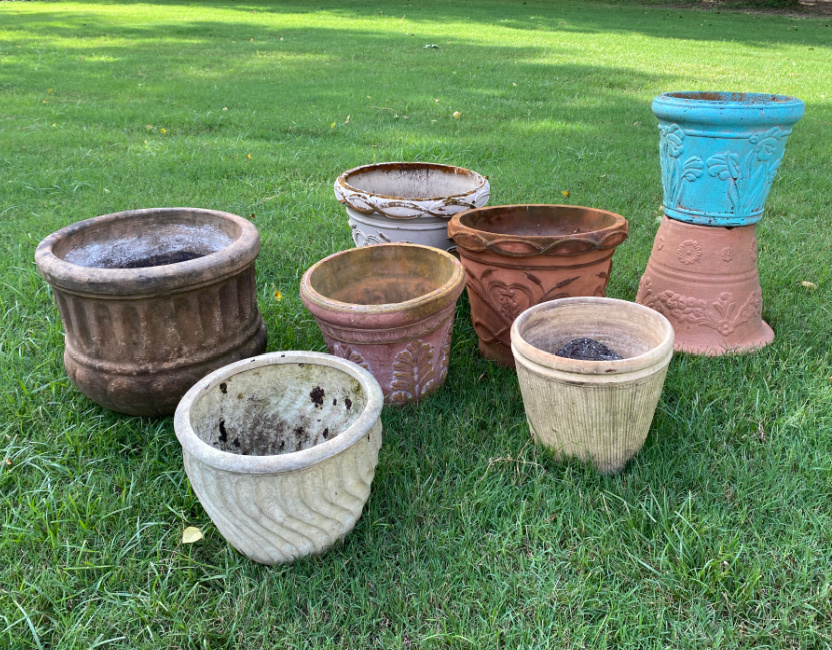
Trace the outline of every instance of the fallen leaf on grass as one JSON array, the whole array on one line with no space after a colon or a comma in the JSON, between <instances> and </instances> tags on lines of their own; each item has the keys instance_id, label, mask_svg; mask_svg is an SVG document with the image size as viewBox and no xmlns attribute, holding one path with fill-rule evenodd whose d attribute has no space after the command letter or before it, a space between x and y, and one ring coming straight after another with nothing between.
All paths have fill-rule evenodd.
<instances>
[{"instance_id":1,"label":"fallen leaf on grass","mask_svg":"<svg viewBox=\"0 0 832 650\"><path fill-rule=\"evenodd\" d=\"M818 285L812 282L808 281L801 281L801 285L808 290L812 291L817 290L818 286Z\"/></svg>"},{"instance_id":2,"label":"fallen leaf on grass","mask_svg":"<svg viewBox=\"0 0 832 650\"><path fill-rule=\"evenodd\" d=\"M562 194L565 198L569 198L571 194L570 193L569 191L565 190L561 192Z\"/></svg>"},{"instance_id":3,"label":"fallen leaf on grass","mask_svg":"<svg viewBox=\"0 0 832 650\"><path fill-rule=\"evenodd\" d=\"M199 529L195 527L188 527L184 529L182 537L182 544L191 544L203 539L203 535Z\"/></svg>"},{"instance_id":4,"label":"fallen leaf on grass","mask_svg":"<svg viewBox=\"0 0 832 650\"><path fill-rule=\"evenodd\" d=\"M461 113L459 111L455 111L452 115L452 116L454 119L458 119L461 117Z\"/></svg>"}]
</instances>

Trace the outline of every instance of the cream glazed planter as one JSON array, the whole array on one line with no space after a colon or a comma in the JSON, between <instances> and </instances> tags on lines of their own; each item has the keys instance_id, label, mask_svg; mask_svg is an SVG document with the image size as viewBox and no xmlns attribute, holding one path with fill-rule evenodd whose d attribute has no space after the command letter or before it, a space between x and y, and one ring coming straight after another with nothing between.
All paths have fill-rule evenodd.
<instances>
[{"instance_id":1,"label":"cream glazed planter","mask_svg":"<svg viewBox=\"0 0 832 650\"><path fill-rule=\"evenodd\" d=\"M573 457L592 462L599 472L609 475L622 471L626 463L641 449L648 433L662 389L673 351L674 331L669 321L659 313L637 304L609 298L593 297L575 297L550 301L528 309L515 320L511 332L511 344L527 417L534 440L551 449L558 458ZM587 337L602 342L624 358L611 361L587 361L558 357L554 353L572 339Z\"/></svg>"},{"instance_id":2,"label":"cream glazed planter","mask_svg":"<svg viewBox=\"0 0 832 650\"><path fill-rule=\"evenodd\" d=\"M203 378L185 394L176 411L174 427L182 448L185 468L196 495L224 538L237 550L254 561L265 564L285 563L324 552L353 529L369 496L381 442L382 425L379 418L383 402L380 386L368 371L347 360L320 353L287 351L270 353L228 365Z\"/></svg>"},{"instance_id":3,"label":"cream glazed planter","mask_svg":"<svg viewBox=\"0 0 832 650\"><path fill-rule=\"evenodd\" d=\"M451 252L456 248L447 235L447 221L457 212L485 205L490 197L490 185L487 178L475 172L462 168L443 164L416 162L391 162L367 165L348 170L339 176L334 187L336 198L345 205L354 242L358 246L386 243L412 243L425 245Z\"/></svg>"}]
</instances>

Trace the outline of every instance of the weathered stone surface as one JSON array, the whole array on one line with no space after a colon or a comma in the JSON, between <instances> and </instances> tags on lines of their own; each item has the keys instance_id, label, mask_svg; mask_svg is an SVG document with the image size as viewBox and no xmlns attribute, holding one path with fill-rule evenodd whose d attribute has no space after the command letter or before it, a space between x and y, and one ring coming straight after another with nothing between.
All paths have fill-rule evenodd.
<instances>
[{"instance_id":1,"label":"weathered stone surface","mask_svg":"<svg viewBox=\"0 0 832 650\"><path fill-rule=\"evenodd\" d=\"M228 363L263 352L266 344L266 331L256 303L254 264L260 247L258 230L247 220L228 213L190 208L161 208L109 214L77 223L52 234L41 242L35 255L39 271L52 287L65 330L65 364L69 377L82 392L104 407L127 414L156 416L173 414L180 397L202 376Z\"/></svg>"}]
</instances>

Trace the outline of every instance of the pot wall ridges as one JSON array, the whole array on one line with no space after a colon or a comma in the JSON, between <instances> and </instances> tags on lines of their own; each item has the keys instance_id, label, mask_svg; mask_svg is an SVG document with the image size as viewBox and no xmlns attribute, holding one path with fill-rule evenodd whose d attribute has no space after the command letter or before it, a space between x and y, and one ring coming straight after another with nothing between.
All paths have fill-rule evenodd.
<instances>
[{"instance_id":1,"label":"pot wall ridges","mask_svg":"<svg viewBox=\"0 0 832 650\"><path fill-rule=\"evenodd\" d=\"M89 365L96 361L118 363L171 364L171 351L182 357L181 363L199 362L206 352L218 356L246 339L259 325L260 320L254 299L251 280L253 266L240 274L247 277L232 278L221 284L203 288L194 294L178 294L141 301L98 300L55 291L56 300L66 329L67 345L76 359Z\"/></svg>"},{"instance_id":2,"label":"pot wall ridges","mask_svg":"<svg viewBox=\"0 0 832 650\"><path fill-rule=\"evenodd\" d=\"M642 446L649 430L666 375L666 369L645 379L631 383L596 386L558 382L553 385L553 379L532 371L524 361L515 357L517 372L527 416L532 434L538 442L551 449L559 457L574 457L591 461L601 473L613 473L621 471L627 462ZM582 433L580 440L571 439L569 431Z\"/></svg>"},{"instance_id":3,"label":"pot wall ridges","mask_svg":"<svg viewBox=\"0 0 832 650\"><path fill-rule=\"evenodd\" d=\"M368 497L381 443L381 424L377 421L368 435L324 464L286 473L249 475L220 471L194 460L185 452L185 466L195 492L222 534L232 545L249 558L265 564L289 562L306 555L322 553L354 527Z\"/></svg>"}]
</instances>

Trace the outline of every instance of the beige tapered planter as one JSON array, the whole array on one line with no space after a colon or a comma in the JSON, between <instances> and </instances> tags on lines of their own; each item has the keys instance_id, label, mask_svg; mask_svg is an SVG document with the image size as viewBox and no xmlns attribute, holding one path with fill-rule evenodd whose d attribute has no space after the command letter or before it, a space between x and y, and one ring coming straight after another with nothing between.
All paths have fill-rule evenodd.
<instances>
[{"instance_id":1,"label":"beige tapered planter","mask_svg":"<svg viewBox=\"0 0 832 650\"><path fill-rule=\"evenodd\" d=\"M615 299L595 297L575 297L550 301L528 309L515 320L511 330L511 344L527 417L534 440L551 449L558 458L574 457L592 462L601 473L610 474L622 471L625 465L643 446L657 405L673 350L674 332L670 322L659 313L637 304ZM611 361L583 361L556 356L555 352L571 340L587 337L601 342L619 354L623 359Z\"/></svg>"},{"instance_id":2,"label":"beige tapered planter","mask_svg":"<svg viewBox=\"0 0 832 650\"><path fill-rule=\"evenodd\" d=\"M182 449L185 468L194 492L224 538L248 558L264 564L284 563L324 552L353 529L368 498L381 444L382 426L379 418L383 403L381 389L369 372L350 361L321 353L287 351L266 354L225 366L199 381L185 394L176 411L174 425Z\"/></svg>"}]
</instances>

